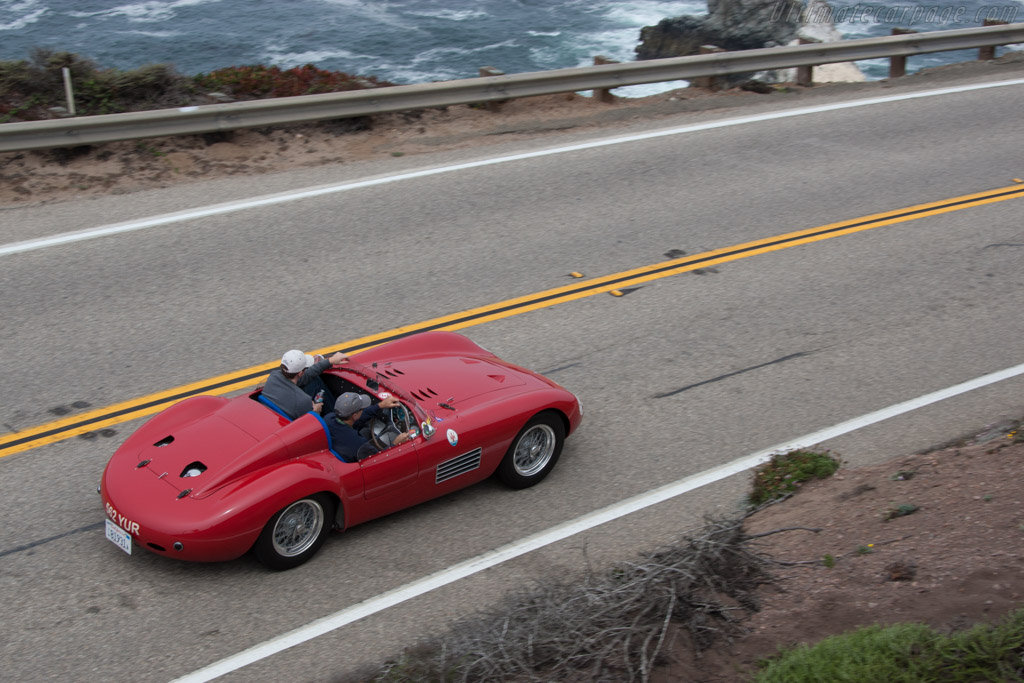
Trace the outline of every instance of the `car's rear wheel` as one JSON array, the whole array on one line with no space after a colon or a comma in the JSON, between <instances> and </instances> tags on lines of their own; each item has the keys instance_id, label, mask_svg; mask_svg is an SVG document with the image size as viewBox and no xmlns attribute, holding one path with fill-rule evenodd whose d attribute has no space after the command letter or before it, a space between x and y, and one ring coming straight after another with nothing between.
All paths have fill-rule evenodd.
<instances>
[{"instance_id":1,"label":"car's rear wheel","mask_svg":"<svg viewBox=\"0 0 1024 683\"><path fill-rule=\"evenodd\" d=\"M326 540L332 526L335 512L335 503L328 495L320 493L295 501L276 513L265 526L254 546L254 554L259 561L269 568L277 570L285 570L301 565L312 557Z\"/></svg>"},{"instance_id":2,"label":"car's rear wheel","mask_svg":"<svg viewBox=\"0 0 1024 683\"><path fill-rule=\"evenodd\" d=\"M561 419L553 413L545 412L533 417L516 436L498 468L497 475L502 482L511 488L520 489L535 485L545 478L555 466L562 450L565 436L565 428Z\"/></svg>"}]
</instances>

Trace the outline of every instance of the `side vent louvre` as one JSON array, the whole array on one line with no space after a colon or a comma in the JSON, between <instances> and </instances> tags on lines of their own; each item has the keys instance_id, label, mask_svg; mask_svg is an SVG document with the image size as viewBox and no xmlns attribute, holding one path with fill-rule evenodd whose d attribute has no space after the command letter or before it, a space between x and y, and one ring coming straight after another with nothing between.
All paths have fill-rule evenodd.
<instances>
[{"instance_id":1,"label":"side vent louvre","mask_svg":"<svg viewBox=\"0 0 1024 683\"><path fill-rule=\"evenodd\" d=\"M436 472L436 476L435 483L437 484L478 468L481 462L482 451L481 447L469 452L454 458L438 465Z\"/></svg>"}]
</instances>

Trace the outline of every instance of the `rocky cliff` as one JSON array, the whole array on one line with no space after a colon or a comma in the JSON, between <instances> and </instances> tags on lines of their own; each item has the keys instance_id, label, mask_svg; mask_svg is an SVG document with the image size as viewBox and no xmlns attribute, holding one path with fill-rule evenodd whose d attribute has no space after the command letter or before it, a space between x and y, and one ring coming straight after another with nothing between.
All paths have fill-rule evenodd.
<instances>
[{"instance_id":1,"label":"rocky cliff","mask_svg":"<svg viewBox=\"0 0 1024 683\"><path fill-rule=\"evenodd\" d=\"M802 6L799 0L707 0L709 14L703 17L685 16L664 19L655 26L641 28L641 43L635 48L639 59L652 59L697 54L701 45L713 45L731 51L784 45L796 38L800 22Z\"/></svg>"},{"instance_id":2,"label":"rocky cliff","mask_svg":"<svg viewBox=\"0 0 1024 683\"><path fill-rule=\"evenodd\" d=\"M832 11L825 0L807 0L806 8L799 0L707 0L709 15L702 17L686 16L664 19L656 25L641 28L641 43L635 48L639 59L651 59L698 54L702 45L713 45L729 51L797 44L801 38L808 42L830 42L843 39L831 21ZM817 82L863 81L864 77L854 63L815 66L813 78ZM763 80L778 82L791 81L795 79L795 69L763 73ZM750 74L736 74L724 80L734 82L747 79Z\"/></svg>"}]
</instances>

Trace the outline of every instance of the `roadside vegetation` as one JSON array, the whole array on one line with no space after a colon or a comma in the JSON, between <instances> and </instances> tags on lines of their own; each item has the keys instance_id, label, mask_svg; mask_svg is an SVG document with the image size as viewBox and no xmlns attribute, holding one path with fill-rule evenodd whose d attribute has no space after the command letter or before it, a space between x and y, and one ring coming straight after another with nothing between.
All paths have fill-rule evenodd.
<instances>
[{"instance_id":1,"label":"roadside vegetation","mask_svg":"<svg viewBox=\"0 0 1024 683\"><path fill-rule=\"evenodd\" d=\"M58 118L68 114L62 68L68 68L73 86L76 115L97 115L244 100L336 92L389 86L394 84L371 77L355 76L341 72L325 70L309 65L288 69L264 65L233 66L194 76L180 75L170 64L153 64L130 70L104 69L89 59L76 54L36 48L27 60L0 61L0 123Z\"/></svg>"},{"instance_id":2,"label":"roadside vegetation","mask_svg":"<svg viewBox=\"0 0 1024 683\"><path fill-rule=\"evenodd\" d=\"M760 555L739 520L714 521L681 542L644 555L636 562L617 565L604 573L587 575L580 581L541 586L529 592L509 595L498 609L455 627L442 641L425 643L386 665L373 680L394 683L421 683L425 681L460 681L489 682L577 680L608 681L646 681L656 665L663 662L666 644L684 637L698 652L737 633L742 612L758 609L754 589L770 580L771 559Z\"/></svg>"},{"instance_id":3,"label":"roadside vegetation","mask_svg":"<svg viewBox=\"0 0 1024 683\"><path fill-rule=\"evenodd\" d=\"M775 454L767 464L755 470L751 492L748 499L750 506L755 507L782 498L795 492L803 483L815 479L824 479L833 475L839 468L841 464L839 457L827 451L818 451L801 449L786 453Z\"/></svg>"},{"instance_id":4,"label":"roadside vegetation","mask_svg":"<svg viewBox=\"0 0 1024 683\"><path fill-rule=\"evenodd\" d=\"M672 545L645 554L635 561L559 584L543 584L531 590L508 595L497 608L454 626L445 636L419 644L360 679L385 683L590 680L649 681L659 665L666 664L670 642L678 652L679 642L698 655L741 634L743 618L759 609L756 588L772 582L774 569L793 564L818 564L830 569L838 559L830 556L793 563L779 562L759 550L758 538L796 530L788 527L750 535L743 528L745 518L791 496L808 480L829 478L840 468L841 458L828 451L800 450L778 455L755 470L747 504L733 519L707 520L704 526ZM968 630L944 635L921 623L873 626L780 652L759 663L759 671L750 674L749 683L884 682L889 683L1024 681L1024 609L995 625L979 624ZM911 514L910 505L893 507L894 515Z\"/></svg>"},{"instance_id":5,"label":"roadside vegetation","mask_svg":"<svg viewBox=\"0 0 1024 683\"><path fill-rule=\"evenodd\" d=\"M1024 681L1024 610L1018 610L996 625L978 624L966 631L942 634L924 624L914 623L897 624L886 627L868 626L846 634L830 637L815 645L805 645L783 652L763 664L753 683L810 683L820 681L848 682L883 681L890 683L922 683L926 682L971 683L982 681Z\"/></svg>"}]
</instances>

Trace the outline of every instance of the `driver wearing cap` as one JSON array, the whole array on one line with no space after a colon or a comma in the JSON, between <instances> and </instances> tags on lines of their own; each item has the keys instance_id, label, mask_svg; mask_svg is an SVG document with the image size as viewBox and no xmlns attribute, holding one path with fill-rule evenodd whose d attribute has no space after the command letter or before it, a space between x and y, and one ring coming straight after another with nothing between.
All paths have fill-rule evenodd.
<instances>
[{"instance_id":1,"label":"driver wearing cap","mask_svg":"<svg viewBox=\"0 0 1024 683\"><path fill-rule=\"evenodd\" d=\"M365 394L348 392L341 395L335 402L334 411L325 416L324 420L331 435L334 450L346 462L357 462L380 452L373 442L362 435L362 431L373 418L378 416L382 410L398 407L400 403L396 397L388 396L375 405L371 405L371 398ZM413 430L396 435L391 445L396 446L408 442L413 436Z\"/></svg>"}]
</instances>

